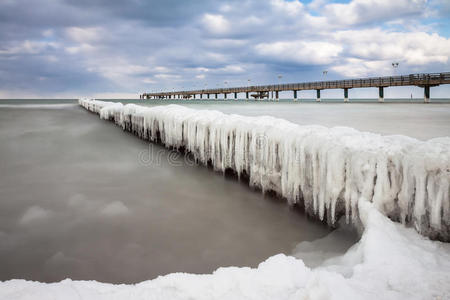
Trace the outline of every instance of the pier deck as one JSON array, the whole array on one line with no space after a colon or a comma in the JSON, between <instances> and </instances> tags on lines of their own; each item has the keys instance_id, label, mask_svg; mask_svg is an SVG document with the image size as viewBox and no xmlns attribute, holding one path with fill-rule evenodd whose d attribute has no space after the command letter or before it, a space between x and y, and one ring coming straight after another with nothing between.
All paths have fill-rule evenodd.
<instances>
[{"instance_id":1,"label":"pier deck","mask_svg":"<svg viewBox=\"0 0 450 300\"><path fill-rule=\"evenodd\" d=\"M205 94L209 100L211 94L217 98L217 94L223 94L225 99L230 94L234 94L234 98L237 99L237 93L246 93L246 99L249 99L249 93L264 94L268 96L270 92L274 93L277 100L279 91L293 91L293 99L297 99L298 91L307 90L317 90L317 101L320 101L320 91L327 89L344 89L344 100L348 102L348 89L357 88L372 88L374 87L379 89L379 101L384 102L384 88L388 87L403 86L418 86L424 88L424 101L428 102L430 98L430 87L446 84L450 84L450 72L444 72L442 73L412 74L408 75L396 76L377 77L357 79L295 83L268 85L223 88L209 89L148 93L141 94L141 98L146 99L184 99L194 97L198 94L201 99Z\"/></svg>"}]
</instances>

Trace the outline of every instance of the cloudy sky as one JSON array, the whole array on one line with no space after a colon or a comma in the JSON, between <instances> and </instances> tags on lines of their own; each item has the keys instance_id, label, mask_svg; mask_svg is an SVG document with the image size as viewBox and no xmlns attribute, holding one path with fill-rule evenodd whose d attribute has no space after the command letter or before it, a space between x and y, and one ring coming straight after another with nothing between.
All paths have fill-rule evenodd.
<instances>
[{"instance_id":1,"label":"cloudy sky","mask_svg":"<svg viewBox=\"0 0 450 300\"><path fill-rule=\"evenodd\" d=\"M107 97L135 97L141 92L150 91L209 87L247 85L249 80L253 84L323 80L323 70L328 70L327 79L337 79L368 76L450 71L450 0L357 0L347 1L315 0L311 1L261 0L191 0L0 0L0 98L17 97L73 97L84 96ZM432 96L450 96L450 87L440 87L432 89ZM396 89L402 96L409 96L409 90L420 97L421 89ZM396 71L392 67L393 61L401 63ZM375 96L377 92L373 91L360 92Z\"/></svg>"}]
</instances>

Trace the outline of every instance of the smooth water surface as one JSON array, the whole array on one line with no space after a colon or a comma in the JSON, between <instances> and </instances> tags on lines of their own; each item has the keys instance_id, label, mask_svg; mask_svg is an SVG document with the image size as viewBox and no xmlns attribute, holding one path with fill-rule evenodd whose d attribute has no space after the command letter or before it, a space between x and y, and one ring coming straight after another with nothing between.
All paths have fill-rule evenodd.
<instances>
[{"instance_id":1,"label":"smooth water surface","mask_svg":"<svg viewBox=\"0 0 450 300\"><path fill-rule=\"evenodd\" d=\"M67 278L120 283L138 282L173 272L208 273L222 266L255 266L270 256L279 253L291 254L298 243L323 237L331 231L325 225L309 220L298 210L289 207L282 201L263 196L260 192L251 190L246 184L226 178L175 153L141 140L74 104L57 107L28 108L0 107L0 281L15 278L45 281L57 281Z\"/></svg>"},{"instance_id":2,"label":"smooth water surface","mask_svg":"<svg viewBox=\"0 0 450 300\"><path fill-rule=\"evenodd\" d=\"M170 102L187 106L196 109L205 109L218 110L228 114L237 114L249 116L256 116L267 115L284 119L302 125L322 125L328 127L343 126L384 135L392 135L401 134L423 140L450 135L450 102L446 103L342 103L323 102L319 103L291 102L269 102L235 101L215 101L194 102L186 101ZM145 105L165 105L164 101L146 100Z\"/></svg>"}]
</instances>

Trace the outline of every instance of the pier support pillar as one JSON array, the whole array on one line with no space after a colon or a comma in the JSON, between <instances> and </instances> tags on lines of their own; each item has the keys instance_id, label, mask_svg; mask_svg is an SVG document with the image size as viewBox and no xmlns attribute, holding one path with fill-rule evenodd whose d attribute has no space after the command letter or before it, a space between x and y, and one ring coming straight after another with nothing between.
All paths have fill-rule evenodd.
<instances>
[{"instance_id":1,"label":"pier support pillar","mask_svg":"<svg viewBox=\"0 0 450 300\"><path fill-rule=\"evenodd\" d=\"M249 100L249 92L246 92L246 100Z\"/></svg>"},{"instance_id":2,"label":"pier support pillar","mask_svg":"<svg viewBox=\"0 0 450 300\"><path fill-rule=\"evenodd\" d=\"M237 92L234 92L234 99L237 100L238 99L237 94Z\"/></svg>"},{"instance_id":3,"label":"pier support pillar","mask_svg":"<svg viewBox=\"0 0 450 300\"><path fill-rule=\"evenodd\" d=\"M275 94L276 101L279 101L279 91L276 91Z\"/></svg>"},{"instance_id":4,"label":"pier support pillar","mask_svg":"<svg viewBox=\"0 0 450 300\"><path fill-rule=\"evenodd\" d=\"M379 100L377 101L381 102L384 102L384 87L379 87Z\"/></svg>"},{"instance_id":5,"label":"pier support pillar","mask_svg":"<svg viewBox=\"0 0 450 300\"><path fill-rule=\"evenodd\" d=\"M297 101L297 90L295 90L293 91L294 97L294 101Z\"/></svg>"},{"instance_id":6,"label":"pier support pillar","mask_svg":"<svg viewBox=\"0 0 450 300\"><path fill-rule=\"evenodd\" d=\"M349 102L348 92L348 88L344 88L344 102Z\"/></svg>"},{"instance_id":7,"label":"pier support pillar","mask_svg":"<svg viewBox=\"0 0 450 300\"><path fill-rule=\"evenodd\" d=\"M207 99L210 99L210 94L208 92L207 96Z\"/></svg>"},{"instance_id":8,"label":"pier support pillar","mask_svg":"<svg viewBox=\"0 0 450 300\"><path fill-rule=\"evenodd\" d=\"M424 103L429 103L430 101L430 86L424 86Z\"/></svg>"},{"instance_id":9,"label":"pier support pillar","mask_svg":"<svg viewBox=\"0 0 450 300\"><path fill-rule=\"evenodd\" d=\"M316 102L321 102L321 90L316 90Z\"/></svg>"},{"instance_id":10,"label":"pier support pillar","mask_svg":"<svg viewBox=\"0 0 450 300\"><path fill-rule=\"evenodd\" d=\"M202 99L203 94L200 94L200 99Z\"/></svg>"},{"instance_id":11,"label":"pier support pillar","mask_svg":"<svg viewBox=\"0 0 450 300\"><path fill-rule=\"evenodd\" d=\"M228 94L224 93L224 99L227 99L227 95Z\"/></svg>"},{"instance_id":12,"label":"pier support pillar","mask_svg":"<svg viewBox=\"0 0 450 300\"><path fill-rule=\"evenodd\" d=\"M216 92L215 97L216 100L218 98L218 94Z\"/></svg>"}]
</instances>

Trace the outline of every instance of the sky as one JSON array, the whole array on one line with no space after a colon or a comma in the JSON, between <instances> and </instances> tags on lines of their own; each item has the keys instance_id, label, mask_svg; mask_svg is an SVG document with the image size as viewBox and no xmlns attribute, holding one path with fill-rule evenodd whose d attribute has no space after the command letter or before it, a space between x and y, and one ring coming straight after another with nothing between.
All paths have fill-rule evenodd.
<instances>
[{"instance_id":1,"label":"sky","mask_svg":"<svg viewBox=\"0 0 450 300\"><path fill-rule=\"evenodd\" d=\"M167 90L180 90L340 79L417 73L450 71L450 0L355 0L347 1L315 0L311 1L261 0L159 0L0 0L0 98L72 98L87 96L101 98L136 98L140 93ZM388 88L385 96L423 96L422 88ZM450 86L432 88L432 97L450 97ZM377 96L377 89L354 89L349 96ZM321 97L341 95L343 91L331 91ZM398 68L392 68L392 62L399 62Z\"/></svg>"}]
</instances>

